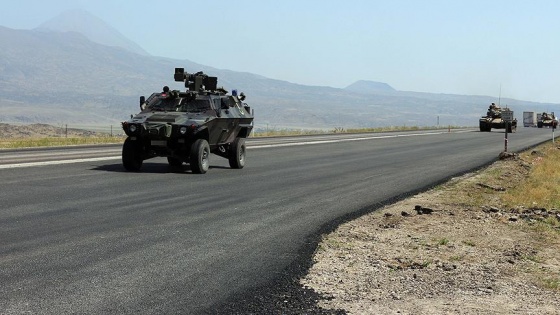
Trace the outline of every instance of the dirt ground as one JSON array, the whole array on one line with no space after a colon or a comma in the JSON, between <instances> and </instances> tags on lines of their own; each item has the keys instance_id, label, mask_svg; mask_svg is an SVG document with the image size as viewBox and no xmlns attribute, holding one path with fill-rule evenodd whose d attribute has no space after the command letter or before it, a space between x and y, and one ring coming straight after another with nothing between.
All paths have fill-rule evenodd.
<instances>
[{"instance_id":1,"label":"dirt ground","mask_svg":"<svg viewBox=\"0 0 560 315\"><path fill-rule=\"evenodd\" d=\"M547 222L560 219L558 209L529 208L504 209L497 198L500 193L522 183L534 163L538 162L539 157L524 160L516 157L497 162L485 170L463 176L433 189L342 225L333 233L324 237L314 257L314 265L301 283L324 296L318 305L325 309L341 309L350 314L560 314L560 232Z\"/></svg>"},{"instance_id":2,"label":"dirt ground","mask_svg":"<svg viewBox=\"0 0 560 315\"><path fill-rule=\"evenodd\" d=\"M57 137L83 137L94 136L98 134L96 132L72 128L66 128L63 126L58 127L46 124L15 125L12 124L0 123L0 139L27 138Z\"/></svg>"}]
</instances>

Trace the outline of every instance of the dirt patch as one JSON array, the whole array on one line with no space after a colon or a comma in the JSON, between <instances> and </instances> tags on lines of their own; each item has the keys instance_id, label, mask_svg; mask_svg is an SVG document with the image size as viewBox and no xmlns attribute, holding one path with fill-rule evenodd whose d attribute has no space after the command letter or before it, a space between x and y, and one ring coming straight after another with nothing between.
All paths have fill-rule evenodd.
<instances>
[{"instance_id":1,"label":"dirt patch","mask_svg":"<svg viewBox=\"0 0 560 315\"><path fill-rule=\"evenodd\" d=\"M557 209L528 208L503 209L498 195L522 183L531 169L533 163L538 163L539 156L534 156L532 161L525 161L515 156L508 156L484 170L455 179L446 184L342 225L334 232L325 236L314 256L314 265L301 283L322 295L319 306L325 309L342 309L351 314L560 314L560 233L549 223L560 219L560 215Z\"/></svg>"},{"instance_id":2,"label":"dirt patch","mask_svg":"<svg viewBox=\"0 0 560 315\"><path fill-rule=\"evenodd\" d=\"M80 129L61 127L57 127L52 125L44 124L16 125L3 123L0 123L0 139L36 138L53 137L89 137L103 135L105 134L102 133Z\"/></svg>"}]
</instances>

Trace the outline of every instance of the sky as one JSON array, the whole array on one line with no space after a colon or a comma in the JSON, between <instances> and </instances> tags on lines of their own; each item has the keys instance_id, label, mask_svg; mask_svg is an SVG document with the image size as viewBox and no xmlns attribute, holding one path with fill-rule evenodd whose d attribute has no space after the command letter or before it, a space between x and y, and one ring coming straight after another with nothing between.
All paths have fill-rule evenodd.
<instances>
[{"instance_id":1,"label":"sky","mask_svg":"<svg viewBox=\"0 0 560 315\"><path fill-rule=\"evenodd\" d=\"M212 67L252 73L300 84L343 88L360 79L387 83L397 90L468 95L483 95L539 102L560 103L560 0L378 0L238 0L234 1L218 0L198 1L182 0L19 0L0 2L0 25L15 29L31 29L67 10L85 10L100 18L153 55L178 59L186 59Z\"/></svg>"}]
</instances>

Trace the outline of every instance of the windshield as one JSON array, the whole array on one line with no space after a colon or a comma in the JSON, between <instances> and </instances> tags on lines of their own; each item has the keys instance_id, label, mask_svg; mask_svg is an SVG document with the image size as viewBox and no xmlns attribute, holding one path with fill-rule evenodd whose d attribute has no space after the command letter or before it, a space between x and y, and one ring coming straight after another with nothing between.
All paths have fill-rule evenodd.
<instances>
[{"instance_id":1,"label":"windshield","mask_svg":"<svg viewBox=\"0 0 560 315\"><path fill-rule=\"evenodd\" d=\"M203 112L211 109L211 105L210 104L209 99L196 99L188 101L186 100L188 99L183 99L183 101L181 105L178 109L178 111L189 112Z\"/></svg>"},{"instance_id":2,"label":"windshield","mask_svg":"<svg viewBox=\"0 0 560 315\"><path fill-rule=\"evenodd\" d=\"M156 111L176 111L178 107L179 107L182 100L182 99L179 98L169 97L158 95L148 100L147 109L146 107L147 110Z\"/></svg>"},{"instance_id":3,"label":"windshield","mask_svg":"<svg viewBox=\"0 0 560 315\"><path fill-rule=\"evenodd\" d=\"M199 96L195 99L190 100L186 98L180 97L175 97L163 96L160 94L156 94L149 98L147 102L146 111L167 111L190 112L204 112L212 109L209 98Z\"/></svg>"}]
</instances>

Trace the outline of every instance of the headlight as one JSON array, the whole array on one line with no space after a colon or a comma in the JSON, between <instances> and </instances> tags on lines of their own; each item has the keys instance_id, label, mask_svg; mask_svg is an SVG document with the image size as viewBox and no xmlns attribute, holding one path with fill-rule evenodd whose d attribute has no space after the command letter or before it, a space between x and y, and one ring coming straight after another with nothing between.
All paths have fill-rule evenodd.
<instances>
[{"instance_id":1,"label":"headlight","mask_svg":"<svg viewBox=\"0 0 560 315\"><path fill-rule=\"evenodd\" d=\"M129 131L132 133L136 132L137 128L135 124L131 124L129 127Z\"/></svg>"},{"instance_id":2,"label":"headlight","mask_svg":"<svg viewBox=\"0 0 560 315\"><path fill-rule=\"evenodd\" d=\"M187 130L187 127L183 126L182 126L179 131L181 131L179 132L183 135L186 134Z\"/></svg>"}]
</instances>

